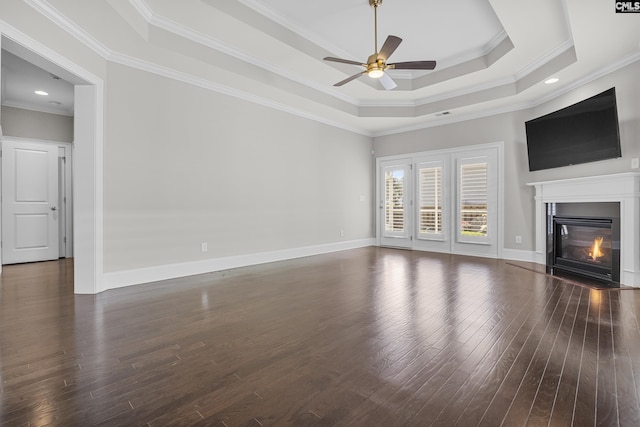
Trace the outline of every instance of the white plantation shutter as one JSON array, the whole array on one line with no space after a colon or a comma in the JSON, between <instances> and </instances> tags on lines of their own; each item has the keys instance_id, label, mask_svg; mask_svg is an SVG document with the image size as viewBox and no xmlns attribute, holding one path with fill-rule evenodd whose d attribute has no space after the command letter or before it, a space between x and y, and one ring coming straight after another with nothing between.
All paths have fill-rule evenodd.
<instances>
[{"instance_id":1,"label":"white plantation shutter","mask_svg":"<svg viewBox=\"0 0 640 427\"><path fill-rule=\"evenodd\" d=\"M459 172L459 196L458 200L459 230L459 235L463 237L485 237L488 233L488 202L489 198L488 187L488 166L487 162L479 162L475 163L464 163L460 165Z\"/></svg>"},{"instance_id":2,"label":"white plantation shutter","mask_svg":"<svg viewBox=\"0 0 640 427\"><path fill-rule=\"evenodd\" d=\"M384 209L385 213L385 232L389 235L404 234L405 228L405 170L402 168L385 171L385 205Z\"/></svg>"},{"instance_id":3,"label":"white plantation shutter","mask_svg":"<svg viewBox=\"0 0 640 427\"><path fill-rule=\"evenodd\" d=\"M420 165L418 172L418 190L419 194L418 231L422 238L431 235L441 235L443 231L442 229L443 199L443 170L442 166L424 166ZM441 162L434 162L436 165Z\"/></svg>"}]
</instances>

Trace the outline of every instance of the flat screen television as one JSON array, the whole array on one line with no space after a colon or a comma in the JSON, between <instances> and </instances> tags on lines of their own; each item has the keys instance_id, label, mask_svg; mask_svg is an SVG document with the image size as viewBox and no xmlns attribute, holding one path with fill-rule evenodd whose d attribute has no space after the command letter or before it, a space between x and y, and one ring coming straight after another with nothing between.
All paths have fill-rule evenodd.
<instances>
[{"instance_id":1,"label":"flat screen television","mask_svg":"<svg viewBox=\"0 0 640 427\"><path fill-rule=\"evenodd\" d=\"M621 157L621 153L615 87L599 94L562 109L529 121L525 122L529 165L529 170L534 171Z\"/></svg>"}]
</instances>

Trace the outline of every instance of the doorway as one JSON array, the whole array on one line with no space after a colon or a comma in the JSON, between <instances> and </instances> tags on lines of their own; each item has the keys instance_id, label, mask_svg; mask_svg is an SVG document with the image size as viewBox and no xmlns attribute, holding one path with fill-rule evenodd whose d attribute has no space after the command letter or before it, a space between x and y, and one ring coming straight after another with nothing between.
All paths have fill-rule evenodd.
<instances>
[{"instance_id":1,"label":"doorway","mask_svg":"<svg viewBox=\"0 0 640 427\"><path fill-rule=\"evenodd\" d=\"M73 128L73 176L76 183L73 187L73 223L74 273L74 292L78 294L93 294L104 290L102 283L103 271L103 139L104 84L103 80L48 48L27 35L0 20L1 47L22 58L66 80L74 85L74 114L75 118Z\"/></svg>"}]
</instances>

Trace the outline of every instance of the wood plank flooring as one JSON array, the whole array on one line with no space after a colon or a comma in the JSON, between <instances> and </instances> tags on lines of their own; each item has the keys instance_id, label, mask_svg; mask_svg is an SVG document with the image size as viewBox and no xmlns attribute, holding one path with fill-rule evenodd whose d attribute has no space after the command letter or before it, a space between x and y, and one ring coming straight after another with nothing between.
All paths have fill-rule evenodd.
<instances>
[{"instance_id":1,"label":"wood plank flooring","mask_svg":"<svg viewBox=\"0 0 640 427\"><path fill-rule=\"evenodd\" d=\"M532 264L372 247L108 291L94 296L74 295L71 260L4 267L0 280L0 426L15 426L347 426L640 426L640 290L594 290L536 272Z\"/></svg>"}]
</instances>

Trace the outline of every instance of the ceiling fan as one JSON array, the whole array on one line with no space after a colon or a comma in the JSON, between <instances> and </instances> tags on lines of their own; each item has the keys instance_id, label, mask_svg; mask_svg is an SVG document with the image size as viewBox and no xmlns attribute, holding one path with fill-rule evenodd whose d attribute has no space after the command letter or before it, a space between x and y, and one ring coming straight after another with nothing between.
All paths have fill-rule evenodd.
<instances>
[{"instance_id":1,"label":"ceiling fan","mask_svg":"<svg viewBox=\"0 0 640 427\"><path fill-rule=\"evenodd\" d=\"M433 70L436 65L436 61L418 61L400 62L387 64L387 60L398 47L402 41L400 37L389 35L385 41L380 51L378 51L377 22L377 8L382 4L382 0L368 0L370 5L374 8L374 31L375 53L369 56L366 63L350 60L332 57L325 57L324 60L329 61L357 65L365 67L365 70L335 84L333 86L341 86L366 74L370 77L379 80L383 87L387 90L394 89L397 85L384 71L392 69L415 70Z\"/></svg>"}]
</instances>

